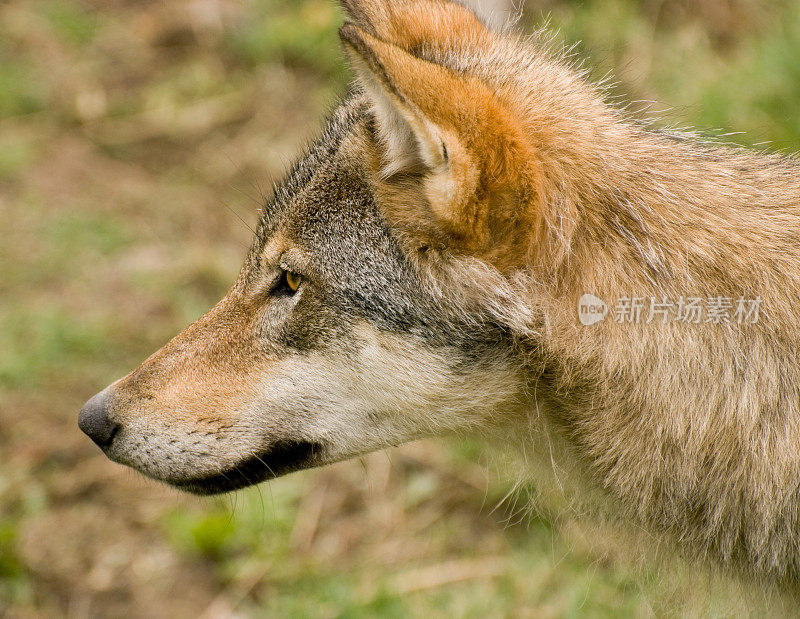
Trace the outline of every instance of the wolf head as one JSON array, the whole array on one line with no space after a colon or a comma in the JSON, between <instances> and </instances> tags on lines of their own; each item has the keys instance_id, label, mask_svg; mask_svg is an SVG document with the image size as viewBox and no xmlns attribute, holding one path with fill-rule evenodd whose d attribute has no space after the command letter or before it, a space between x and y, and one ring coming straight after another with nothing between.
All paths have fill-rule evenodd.
<instances>
[{"instance_id":1,"label":"wolf head","mask_svg":"<svg viewBox=\"0 0 800 619\"><path fill-rule=\"evenodd\" d=\"M289 172L264 210L249 254L231 291L208 313L151 356L140 367L91 399L82 409L78 424L112 459L172 485L197 493L221 493L295 470L325 464L425 436L498 426L524 413L527 379L512 323L503 295L516 273L545 258L543 249L557 246L541 236L547 215L539 203L545 161L538 154L548 136L531 132L523 86L529 89L531 64L548 62L516 42L489 31L466 7L445 0L342 2L350 20L339 32L357 81L354 91L334 112L320 138ZM550 76L565 87L580 88L579 81L562 71ZM543 116L560 102L551 99L537 106ZM525 66L525 74L514 75L510 62Z\"/></svg>"}]
</instances>

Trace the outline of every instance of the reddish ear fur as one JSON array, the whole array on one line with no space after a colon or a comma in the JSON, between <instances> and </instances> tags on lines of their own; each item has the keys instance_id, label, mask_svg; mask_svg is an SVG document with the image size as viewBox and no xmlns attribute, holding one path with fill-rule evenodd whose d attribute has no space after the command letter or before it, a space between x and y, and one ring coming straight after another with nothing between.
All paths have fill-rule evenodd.
<instances>
[{"instance_id":1,"label":"reddish ear fur","mask_svg":"<svg viewBox=\"0 0 800 619\"><path fill-rule=\"evenodd\" d=\"M380 133L387 144L384 166L392 172L402 171L403 160L397 143L403 136L390 134L407 131L427 172L422 186L427 206L396 199L398 218L415 229L430 229L433 222L452 248L490 259L502 270L527 262L533 249L531 241L539 227L539 209L535 208L536 188L538 173L535 156L514 119L485 84L476 78L457 74L437 64L420 59L399 46L372 35L352 24L345 24L340 34L353 66L374 102ZM443 14L450 14L450 3L424 2L425 6L436 5ZM401 158L399 166L392 158ZM514 232L519 238L508 238Z\"/></svg>"},{"instance_id":2,"label":"reddish ear fur","mask_svg":"<svg viewBox=\"0 0 800 619\"><path fill-rule=\"evenodd\" d=\"M450 0L342 0L342 5L352 21L364 31L413 52L425 46L447 51L461 50L470 45L489 45L493 39L493 35L473 12L464 6Z\"/></svg>"}]
</instances>

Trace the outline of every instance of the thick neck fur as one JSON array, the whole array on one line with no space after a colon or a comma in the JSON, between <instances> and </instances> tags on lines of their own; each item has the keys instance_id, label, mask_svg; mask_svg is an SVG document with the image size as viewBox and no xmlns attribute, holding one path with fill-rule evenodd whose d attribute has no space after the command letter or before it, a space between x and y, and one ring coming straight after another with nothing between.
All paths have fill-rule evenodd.
<instances>
[{"instance_id":1,"label":"thick neck fur","mask_svg":"<svg viewBox=\"0 0 800 619\"><path fill-rule=\"evenodd\" d=\"M800 269L796 268L800 233L800 164L793 158L754 153L745 149L652 130L625 119L576 73L521 44L497 46L490 54L450 63L482 73L508 107L521 117L544 168L541 195L548 244L527 269L499 288L495 306L507 322L514 323L534 368L538 408L531 415L545 414L564 434L586 471L636 519L680 539L688 548L754 574L795 582L800 568L800 385L798 309L800 305ZM761 318L756 324L650 322L618 324L609 318L588 328L577 321L578 298L588 292L612 305L621 297L663 298L714 297L761 299ZM500 84L494 76L515 75ZM511 73L502 67L526 67Z\"/></svg>"},{"instance_id":2,"label":"thick neck fur","mask_svg":"<svg viewBox=\"0 0 800 619\"><path fill-rule=\"evenodd\" d=\"M563 254L551 281L538 288L542 339L536 338L550 360L560 416L601 483L639 518L677 535L697 550L765 572L796 577L800 527L797 447L800 442L800 371L797 364L800 341L796 320L800 299L796 254L800 241L798 166L794 161L750 154L735 148L698 144L627 127L606 133L618 142L585 142L574 154L574 166L593 157L610 163L593 182L562 183L558 208L571 207L571 233L560 237ZM759 324L617 324L610 320L587 328L576 322L578 297L589 292L612 304L621 297L669 297L762 298L762 316Z\"/></svg>"},{"instance_id":3,"label":"thick neck fur","mask_svg":"<svg viewBox=\"0 0 800 619\"><path fill-rule=\"evenodd\" d=\"M375 58L395 59L395 78L420 59L444 66L461 78L452 80L440 71L429 71L441 87L433 98L429 82L412 88L428 107L461 109L467 86L483 104L479 123L454 122L484 178L507 178L502 201L465 202L469 214L500 203L503 220L482 241L450 251L450 272L465 300L476 301L514 333L530 374L531 394L527 423L563 440L573 461L632 518L683 542L683 547L754 575L795 582L800 576L800 331L796 318L800 300L800 181L800 165L795 159L763 154L646 127L605 102L603 95L563 58L515 36L490 34L462 10L447 2L353 3L352 16L378 39L348 29L344 38L363 54L365 45L373 46L372 68L384 66ZM645 320L618 323L610 318L587 327L578 321L578 299L589 292L612 306L622 298L665 299L695 298L761 299L760 318L755 324ZM398 184L384 190L381 201L388 219L399 228L424 231L418 253L428 255L438 222L405 187ZM481 166L503 140L479 141L482 134L498 126L485 118L508 123L506 156L499 166ZM550 445L547 435L543 443L532 437L533 451ZM476 230L487 219L473 218ZM381 36L404 51L381 43Z\"/></svg>"}]
</instances>

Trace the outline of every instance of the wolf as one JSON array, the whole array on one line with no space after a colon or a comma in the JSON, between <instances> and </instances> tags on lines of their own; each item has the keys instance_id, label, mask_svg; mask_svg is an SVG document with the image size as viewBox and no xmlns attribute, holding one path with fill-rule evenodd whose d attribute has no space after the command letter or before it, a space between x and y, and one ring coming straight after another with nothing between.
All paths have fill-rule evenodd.
<instances>
[{"instance_id":1,"label":"wolf","mask_svg":"<svg viewBox=\"0 0 800 619\"><path fill-rule=\"evenodd\" d=\"M675 541L678 548L764 581L796 583L800 568L800 163L792 156L760 153L633 120L566 59L537 39L492 30L462 4L448 0L341 0L347 19L339 34L356 79L353 88L332 114L320 136L288 173L263 209L250 251L231 290L217 305L131 372L90 399L80 412L79 425L111 459L180 489L199 494L219 493L424 437L473 433L523 451L544 488L554 478L639 526ZM749 320L734 319L743 301L749 301ZM603 315L580 320L587 306ZM702 318L694 311L702 301L708 306Z\"/></svg>"}]
</instances>

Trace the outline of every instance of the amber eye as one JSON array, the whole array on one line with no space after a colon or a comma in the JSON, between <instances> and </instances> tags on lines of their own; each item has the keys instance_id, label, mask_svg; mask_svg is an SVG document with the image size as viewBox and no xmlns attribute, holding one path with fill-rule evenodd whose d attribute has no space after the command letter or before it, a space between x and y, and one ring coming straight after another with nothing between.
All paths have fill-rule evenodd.
<instances>
[{"instance_id":1,"label":"amber eye","mask_svg":"<svg viewBox=\"0 0 800 619\"><path fill-rule=\"evenodd\" d=\"M297 291L299 287L302 282L302 276L296 273L290 271L286 271L285 277L287 286L293 293Z\"/></svg>"},{"instance_id":2,"label":"amber eye","mask_svg":"<svg viewBox=\"0 0 800 619\"><path fill-rule=\"evenodd\" d=\"M275 282L270 292L271 296L293 296L298 290L303 281L303 277L295 272L284 269L281 272L279 277Z\"/></svg>"}]
</instances>

